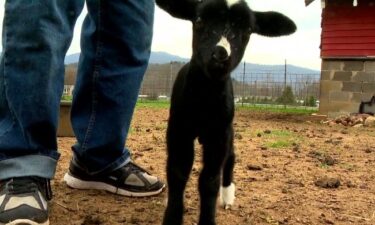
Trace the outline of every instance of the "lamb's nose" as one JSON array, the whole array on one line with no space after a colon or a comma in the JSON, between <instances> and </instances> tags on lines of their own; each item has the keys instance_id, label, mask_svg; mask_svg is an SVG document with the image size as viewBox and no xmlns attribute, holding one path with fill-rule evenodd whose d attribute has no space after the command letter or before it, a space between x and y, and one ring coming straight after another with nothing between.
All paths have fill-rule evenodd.
<instances>
[{"instance_id":1,"label":"lamb's nose","mask_svg":"<svg viewBox=\"0 0 375 225\"><path fill-rule=\"evenodd\" d=\"M213 53L213 58L220 62L222 62L228 60L229 56L227 51L224 47L220 46L216 46Z\"/></svg>"}]
</instances>

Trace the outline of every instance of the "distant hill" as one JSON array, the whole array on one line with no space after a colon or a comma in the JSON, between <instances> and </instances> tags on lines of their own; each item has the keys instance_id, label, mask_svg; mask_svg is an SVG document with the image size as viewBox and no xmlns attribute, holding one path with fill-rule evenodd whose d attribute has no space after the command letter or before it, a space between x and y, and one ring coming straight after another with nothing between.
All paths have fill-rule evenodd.
<instances>
[{"instance_id":1,"label":"distant hill","mask_svg":"<svg viewBox=\"0 0 375 225\"><path fill-rule=\"evenodd\" d=\"M174 62L188 62L189 60L188 58L184 58L179 56L174 55L164 52L152 52L150 58L150 64L162 64L169 63L173 61Z\"/></svg>"},{"instance_id":2,"label":"distant hill","mask_svg":"<svg viewBox=\"0 0 375 225\"><path fill-rule=\"evenodd\" d=\"M180 62L185 63L189 61L189 59L174 55L164 52L152 52L150 58L150 64L166 64L172 62ZM284 73L284 65L264 65L260 64L246 63L246 73ZM317 70L313 70L306 68L287 64L287 74L315 74L319 78L321 72ZM79 58L79 53L66 56L65 61L65 65L77 63ZM232 72L232 76L239 80L243 73L243 62Z\"/></svg>"},{"instance_id":3,"label":"distant hill","mask_svg":"<svg viewBox=\"0 0 375 225\"><path fill-rule=\"evenodd\" d=\"M80 53L76 53L74 54L68 55L66 56L64 61L65 65L73 64L78 63L79 59Z\"/></svg>"},{"instance_id":4,"label":"distant hill","mask_svg":"<svg viewBox=\"0 0 375 225\"><path fill-rule=\"evenodd\" d=\"M188 62L189 60L188 58L184 58L179 56L174 55L164 52L152 52L150 58L150 64L161 64L170 63L171 61L178 62ZM79 59L80 53L74 53L76 54L66 55L64 63L67 65L77 63Z\"/></svg>"},{"instance_id":5,"label":"distant hill","mask_svg":"<svg viewBox=\"0 0 375 225\"><path fill-rule=\"evenodd\" d=\"M245 68L245 76L248 78L260 81L264 81L272 77L273 81L279 81L277 82L284 81L285 65L266 65L258 64L246 63ZM286 73L287 71L288 76L287 80L294 80L299 78L303 75L308 75L314 80L320 80L320 71L297 66L293 65L287 64ZM236 79L241 81L243 78L244 72L244 66L242 62L232 73L232 77Z\"/></svg>"},{"instance_id":6,"label":"distant hill","mask_svg":"<svg viewBox=\"0 0 375 225\"><path fill-rule=\"evenodd\" d=\"M256 73L279 72L285 70L285 65L268 65L260 64L246 63L245 68L247 72ZM287 64L287 73L298 74L317 74L321 72L317 70L314 70L298 66ZM238 66L233 72L234 73L243 73L244 66L242 61Z\"/></svg>"}]
</instances>

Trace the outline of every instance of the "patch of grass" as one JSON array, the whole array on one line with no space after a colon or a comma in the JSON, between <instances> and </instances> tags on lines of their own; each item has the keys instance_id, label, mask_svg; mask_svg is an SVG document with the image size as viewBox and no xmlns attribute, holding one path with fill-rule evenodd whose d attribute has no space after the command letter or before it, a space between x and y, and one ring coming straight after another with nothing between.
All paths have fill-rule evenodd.
<instances>
[{"instance_id":1,"label":"patch of grass","mask_svg":"<svg viewBox=\"0 0 375 225\"><path fill-rule=\"evenodd\" d=\"M294 133L286 130L274 130L270 133L272 134L268 134L271 136L278 137L294 137L295 135Z\"/></svg>"},{"instance_id":2,"label":"patch of grass","mask_svg":"<svg viewBox=\"0 0 375 225\"><path fill-rule=\"evenodd\" d=\"M68 101L69 102L70 101L71 102L73 97L68 95L63 95L61 98L62 101Z\"/></svg>"},{"instance_id":3,"label":"patch of grass","mask_svg":"<svg viewBox=\"0 0 375 225\"><path fill-rule=\"evenodd\" d=\"M271 148L287 148L292 146L293 145L293 141L285 140L276 140L278 141L274 141L268 142L266 143L265 146Z\"/></svg>"},{"instance_id":4,"label":"patch of grass","mask_svg":"<svg viewBox=\"0 0 375 225\"><path fill-rule=\"evenodd\" d=\"M278 105L270 105L264 106L252 105L248 105L242 106L239 104L236 105L236 110L248 110L258 112L264 112L283 113L301 115L308 115L314 113L318 111L316 108L296 106L288 106L286 107ZM137 107L161 108L169 108L171 103L167 100L139 100L137 103Z\"/></svg>"},{"instance_id":5,"label":"patch of grass","mask_svg":"<svg viewBox=\"0 0 375 225\"><path fill-rule=\"evenodd\" d=\"M323 169L328 169L329 167L330 166L325 163L320 163L319 167Z\"/></svg>"},{"instance_id":6,"label":"patch of grass","mask_svg":"<svg viewBox=\"0 0 375 225\"><path fill-rule=\"evenodd\" d=\"M165 109L163 108L168 108L170 107L170 103L169 101L155 100L142 100L137 102L136 107L153 108L160 108Z\"/></svg>"},{"instance_id":7,"label":"patch of grass","mask_svg":"<svg viewBox=\"0 0 375 225\"><path fill-rule=\"evenodd\" d=\"M247 105L241 106L239 103L237 106L236 104L236 109L241 110L248 110L258 112L268 112L281 113L298 114L303 115L307 115L318 112L318 109L305 107L301 107L295 106L297 107L292 106L282 107L284 106L274 105L261 106L253 105Z\"/></svg>"},{"instance_id":8,"label":"patch of grass","mask_svg":"<svg viewBox=\"0 0 375 225\"><path fill-rule=\"evenodd\" d=\"M278 149L291 147L297 143L300 143L303 139L302 137L298 136L293 132L292 132L285 130L273 130L268 134L260 132L257 133L262 133L262 137L266 140L264 146L270 148Z\"/></svg>"},{"instance_id":9,"label":"patch of grass","mask_svg":"<svg viewBox=\"0 0 375 225\"><path fill-rule=\"evenodd\" d=\"M284 137L294 137L296 136L295 133L287 130L271 130L271 133L266 133L262 130L256 130L251 132L251 135L255 137L256 136L260 133L263 137L271 138Z\"/></svg>"}]
</instances>

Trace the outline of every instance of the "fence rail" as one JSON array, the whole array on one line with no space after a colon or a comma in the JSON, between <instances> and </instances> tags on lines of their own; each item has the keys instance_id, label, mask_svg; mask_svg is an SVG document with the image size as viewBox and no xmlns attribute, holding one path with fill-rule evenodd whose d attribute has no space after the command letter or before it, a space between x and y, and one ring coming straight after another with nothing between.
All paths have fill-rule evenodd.
<instances>
[{"instance_id":1,"label":"fence rail","mask_svg":"<svg viewBox=\"0 0 375 225\"><path fill-rule=\"evenodd\" d=\"M234 89L235 101L238 104L247 105L251 104L256 106L265 107L297 107L316 108L319 103L320 74L312 74L290 73L283 71L267 71L249 72L245 70L242 72L232 73L232 81ZM140 92L139 99L156 100L158 99L169 100L173 84L177 74L183 65L182 63L173 62L169 64L151 65L147 71Z\"/></svg>"}]
</instances>

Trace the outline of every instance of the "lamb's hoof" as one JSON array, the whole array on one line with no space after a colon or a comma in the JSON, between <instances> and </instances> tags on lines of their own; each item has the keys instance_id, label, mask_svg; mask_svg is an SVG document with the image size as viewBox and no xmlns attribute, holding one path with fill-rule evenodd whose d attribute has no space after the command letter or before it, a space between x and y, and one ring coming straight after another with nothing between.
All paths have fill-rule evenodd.
<instances>
[{"instance_id":1,"label":"lamb's hoof","mask_svg":"<svg viewBox=\"0 0 375 225\"><path fill-rule=\"evenodd\" d=\"M235 187L234 183L231 183L231 185L227 187L221 187L220 192L220 203L223 208L227 210L228 208L229 210L234 203L235 197Z\"/></svg>"},{"instance_id":2,"label":"lamb's hoof","mask_svg":"<svg viewBox=\"0 0 375 225\"><path fill-rule=\"evenodd\" d=\"M226 210L231 209L232 205L225 205L222 207Z\"/></svg>"}]
</instances>

